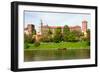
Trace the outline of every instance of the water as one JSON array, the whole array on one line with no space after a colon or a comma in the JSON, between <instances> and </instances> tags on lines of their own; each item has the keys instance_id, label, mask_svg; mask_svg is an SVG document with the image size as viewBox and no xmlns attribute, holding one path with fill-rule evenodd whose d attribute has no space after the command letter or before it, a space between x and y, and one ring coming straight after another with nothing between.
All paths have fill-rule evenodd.
<instances>
[{"instance_id":1,"label":"water","mask_svg":"<svg viewBox=\"0 0 100 73\"><path fill-rule=\"evenodd\" d=\"M53 60L64 60L77 59L85 59L90 58L90 49L68 49L62 50L64 49L60 50L25 50L24 53L24 61L27 62L36 61L40 61Z\"/></svg>"}]
</instances>

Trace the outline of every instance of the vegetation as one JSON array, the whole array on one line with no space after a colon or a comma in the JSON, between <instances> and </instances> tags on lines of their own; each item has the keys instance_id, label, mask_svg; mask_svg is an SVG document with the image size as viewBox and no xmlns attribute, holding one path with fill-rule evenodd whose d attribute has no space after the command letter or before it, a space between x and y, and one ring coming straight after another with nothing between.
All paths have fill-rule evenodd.
<instances>
[{"instance_id":1,"label":"vegetation","mask_svg":"<svg viewBox=\"0 0 100 73\"><path fill-rule=\"evenodd\" d=\"M71 42L75 42L80 41L81 33L82 32L76 31L71 31L69 35L67 37L67 41Z\"/></svg>"},{"instance_id":2,"label":"vegetation","mask_svg":"<svg viewBox=\"0 0 100 73\"><path fill-rule=\"evenodd\" d=\"M87 33L87 45L90 45L90 30L88 28Z\"/></svg>"},{"instance_id":3,"label":"vegetation","mask_svg":"<svg viewBox=\"0 0 100 73\"><path fill-rule=\"evenodd\" d=\"M53 38L52 40L52 33L50 29L46 32L48 33L42 36L42 40L40 41L45 42L52 42Z\"/></svg>"},{"instance_id":4,"label":"vegetation","mask_svg":"<svg viewBox=\"0 0 100 73\"><path fill-rule=\"evenodd\" d=\"M40 46L40 42L35 42L34 45L36 47Z\"/></svg>"},{"instance_id":5,"label":"vegetation","mask_svg":"<svg viewBox=\"0 0 100 73\"><path fill-rule=\"evenodd\" d=\"M27 49L30 47L28 43L24 43L24 48Z\"/></svg>"},{"instance_id":6,"label":"vegetation","mask_svg":"<svg viewBox=\"0 0 100 73\"><path fill-rule=\"evenodd\" d=\"M25 33L24 36L24 43L34 43L35 41L35 39L31 37L34 35L28 35L28 37Z\"/></svg>"},{"instance_id":7,"label":"vegetation","mask_svg":"<svg viewBox=\"0 0 100 73\"><path fill-rule=\"evenodd\" d=\"M70 33L70 29L69 28L66 24L64 27L63 34L63 41L67 42L68 41L68 37Z\"/></svg>"},{"instance_id":8,"label":"vegetation","mask_svg":"<svg viewBox=\"0 0 100 73\"><path fill-rule=\"evenodd\" d=\"M54 38L53 37L53 42L60 43L58 42L62 41L62 37L61 28L57 28L55 31Z\"/></svg>"},{"instance_id":9,"label":"vegetation","mask_svg":"<svg viewBox=\"0 0 100 73\"><path fill-rule=\"evenodd\" d=\"M24 33L24 48L27 49L54 49L63 48L67 48L78 49L76 48L80 49L80 48L84 49L85 47L85 49L89 48L90 44L90 31L88 28L87 33L87 37L84 37L84 34L80 31L70 31L69 27L66 25L65 25L62 33L62 29L61 28L57 28L55 29L55 33L51 33L53 32L49 29L45 35L42 35L42 37L41 41L36 41L34 37L33 39L33 35L37 34L36 33L36 31L33 32L32 35L25 35Z\"/></svg>"},{"instance_id":10,"label":"vegetation","mask_svg":"<svg viewBox=\"0 0 100 73\"><path fill-rule=\"evenodd\" d=\"M84 42L67 42L53 43L54 42L49 43L45 43L41 42L41 45L37 46L34 44L27 44L30 46L29 49L48 49L46 50L53 49L63 48L72 49L89 49L89 45L88 47L87 42L83 41Z\"/></svg>"}]
</instances>

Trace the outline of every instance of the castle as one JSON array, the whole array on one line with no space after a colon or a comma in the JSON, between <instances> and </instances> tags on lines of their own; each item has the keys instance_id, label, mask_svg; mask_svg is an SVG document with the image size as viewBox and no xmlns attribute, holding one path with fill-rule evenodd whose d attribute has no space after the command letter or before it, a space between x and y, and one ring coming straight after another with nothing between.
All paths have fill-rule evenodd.
<instances>
[{"instance_id":1,"label":"castle","mask_svg":"<svg viewBox=\"0 0 100 73\"><path fill-rule=\"evenodd\" d=\"M55 31L56 28L61 28L62 34L63 32L64 26L53 26L45 25L42 21L41 19L41 24L40 22L41 28L40 26L41 30L40 32L36 32L36 35L35 36L38 41L42 36L47 34L50 29L51 31L54 35ZM82 26L69 26L70 31L81 31L84 35L85 38L87 35L87 23L89 23L85 20L83 21L82 22ZM33 33L34 30L35 32L35 28L34 24L29 24L28 23L27 28L24 29L24 33L27 35L29 35Z\"/></svg>"},{"instance_id":2,"label":"castle","mask_svg":"<svg viewBox=\"0 0 100 73\"><path fill-rule=\"evenodd\" d=\"M41 19L41 35L45 35L47 32L47 31L51 30L54 35L55 31L56 28L61 28L62 34L63 32L64 26L52 26L44 25ZM87 34L86 31L87 33L87 21L85 20L83 21L82 22L82 29L81 27L77 25L78 26L69 26L70 31L78 31L83 32L83 33L86 38Z\"/></svg>"}]
</instances>

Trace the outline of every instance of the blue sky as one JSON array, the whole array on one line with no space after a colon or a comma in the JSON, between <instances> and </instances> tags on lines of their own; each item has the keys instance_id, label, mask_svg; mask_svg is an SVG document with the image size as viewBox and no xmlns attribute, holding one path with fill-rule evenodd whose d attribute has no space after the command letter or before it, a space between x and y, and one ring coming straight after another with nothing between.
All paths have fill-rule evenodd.
<instances>
[{"instance_id":1,"label":"blue sky","mask_svg":"<svg viewBox=\"0 0 100 73\"><path fill-rule=\"evenodd\" d=\"M91 20L91 15L89 14L84 14L80 13L82 14L76 13L66 13L52 12L43 12L29 11L24 11L24 16L25 14L24 18L25 16L24 20L25 22L24 21L25 25L26 28L27 24L34 24L36 29L37 29L37 31L40 26L41 20L42 20L44 24L48 24L50 26L62 26L66 25L70 26L74 26L79 25L80 27L83 20L87 20L88 22L88 27L89 29L91 22L90 24Z\"/></svg>"}]
</instances>

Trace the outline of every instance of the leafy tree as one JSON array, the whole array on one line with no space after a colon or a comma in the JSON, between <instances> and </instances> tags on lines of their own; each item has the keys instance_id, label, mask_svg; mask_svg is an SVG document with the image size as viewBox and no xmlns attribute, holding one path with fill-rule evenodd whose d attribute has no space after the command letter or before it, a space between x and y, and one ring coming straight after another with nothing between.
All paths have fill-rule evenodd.
<instances>
[{"instance_id":1,"label":"leafy tree","mask_svg":"<svg viewBox=\"0 0 100 73\"><path fill-rule=\"evenodd\" d=\"M33 30L32 35L36 35L36 30L34 28L34 32Z\"/></svg>"},{"instance_id":2,"label":"leafy tree","mask_svg":"<svg viewBox=\"0 0 100 73\"><path fill-rule=\"evenodd\" d=\"M61 28L59 27L55 29L55 34L61 34Z\"/></svg>"},{"instance_id":3,"label":"leafy tree","mask_svg":"<svg viewBox=\"0 0 100 73\"><path fill-rule=\"evenodd\" d=\"M36 47L40 46L40 42L35 42L34 45Z\"/></svg>"},{"instance_id":4,"label":"leafy tree","mask_svg":"<svg viewBox=\"0 0 100 73\"><path fill-rule=\"evenodd\" d=\"M52 38L50 34L50 36L46 35L44 35L43 37L42 35L42 40L40 41L45 42L52 42Z\"/></svg>"},{"instance_id":5,"label":"leafy tree","mask_svg":"<svg viewBox=\"0 0 100 73\"><path fill-rule=\"evenodd\" d=\"M48 33L42 36L42 42L52 42L52 31L50 29L46 32Z\"/></svg>"},{"instance_id":6,"label":"leafy tree","mask_svg":"<svg viewBox=\"0 0 100 73\"><path fill-rule=\"evenodd\" d=\"M24 45L24 49L28 49L29 47L28 43L25 42Z\"/></svg>"},{"instance_id":7,"label":"leafy tree","mask_svg":"<svg viewBox=\"0 0 100 73\"><path fill-rule=\"evenodd\" d=\"M70 34L68 36L68 41L73 42L75 41L75 37L76 37L74 32L70 32Z\"/></svg>"},{"instance_id":8,"label":"leafy tree","mask_svg":"<svg viewBox=\"0 0 100 73\"><path fill-rule=\"evenodd\" d=\"M56 27L54 36L53 41L57 43L61 41L62 41L62 37L61 28L57 28Z\"/></svg>"},{"instance_id":9,"label":"leafy tree","mask_svg":"<svg viewBox=\"0 0 100 73\"><path fill-rule=\"evenodd\" d=\"M35 41L36 40L32 38L32 35L28 35L24 34L24 43L34 43Z\"/></svg>"},{"instance_id":10,"label":"leafy tree","mask_svg":"<svg viewBox=\"0 0 100 73\"><path fill-rule=\"evenodd\" d=\"M68 41L68 35L70 34L70 30L68 26L66 25L65 24L63 31L63 41Z\"/></svg>"},{"instance_id":11,"label":"leafy tree","mask_svg":"<svg viewBox=\"0 0 100 73\"><path fill-rule=\"evenodd\" d=\"M88 29L87 32L87 40L90 41L90 29Z\"/></svg>"},{"instance_id":12,"label":"leafy tree","mask_svg":"<svg viewBox=\"0 0 100 73\"><path fill-rule=\"evenodd\" d=\"M82 41L86 41L88 46L90 45L90 30L89 28L86 32L86 36L85 38L83 34Z\"/></svg>"},{"instance_id":13,"label":"leafy tree","mask_svg":"<svg viewBox=\"0 0 100 73\"><path fill-rule=\"evenodd\" d=\"M70 32L70 28L66 25L65 25L63 30L63 34L68 34Z\"/></svg>"},{"instance_id":14,"label":"leafy tree","mask_svg":"<svg viewBox=\"0 0 100 73\"><path fill-rule=\"evenodd\" d=\"M48 34L48 35L52 35L52 32L49 27Z\"/></svg>"},{"instance_id":15,"label":"leafy tree","mask_svg":"<svg viewBox=\"0 0 100 73\"><path fill-rule=\"evenodd\" d=\"M80 40L80 38L79 34L80 36L79 32L75 31L71 31L69 35L68 36L68 41L72 42L76 42Z\"/></svg>"},{"instance_id":16,"label":"leafy tree","mask_svg":"<svg viewBox=\"0 0 100 73\"><path fill-rule=\"evenodd\" d=\"M87 45L90 45L90 29L88 29L87 32Z\"/></svg>"}]
</instances>

